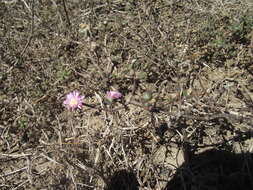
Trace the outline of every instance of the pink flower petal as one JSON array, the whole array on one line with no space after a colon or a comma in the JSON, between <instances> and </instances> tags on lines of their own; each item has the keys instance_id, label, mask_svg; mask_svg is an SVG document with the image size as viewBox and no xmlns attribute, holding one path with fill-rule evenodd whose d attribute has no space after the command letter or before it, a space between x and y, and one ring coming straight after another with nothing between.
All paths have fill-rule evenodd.
<instances>
[{"instance_id":1,"label":"pink flower petal","mask_svg":"<svg viewBox=\"0 0 253 190\"><path fill-rule=\"evenodd\" d=\"M117 99L122 97L122 94L120 92L116 91L110 91L108 92L107 93L107 97L110 99Z\"/></svg>"},{"instance_id":2,"label":"pink flower petal","mask_svg":"<svg viewBox=\"0 0 253 190\"><path fill-rule=\"evenodd\" d=\"M63 103L66 108L73 111L74 110L78 108L81 109L83 105L82 105L84 97L85 96L78 96L81 94L77 91L73 91L75 92L72 92L68 94L67 94L66 98Z\"/></svg>"}]
</instances>

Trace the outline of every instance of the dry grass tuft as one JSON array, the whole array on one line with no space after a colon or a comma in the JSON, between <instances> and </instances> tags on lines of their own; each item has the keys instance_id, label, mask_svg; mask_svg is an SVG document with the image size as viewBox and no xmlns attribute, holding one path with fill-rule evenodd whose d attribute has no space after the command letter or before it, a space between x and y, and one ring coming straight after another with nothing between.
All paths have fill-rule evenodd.
<instances>
[{"instance_id":1,"label":"dry grass tuft","mask_svg":"<svg viewBox=\"0 0 253 190\"><path fill-rule=\"evenodd\" d=\"M94 189L121 190L150 189L160 190L189 189L201 190L206 189L253 189L252 161L253 81L252 63L253 43L253 5L249 0L231 1L164 1L128 1L118 0L112 1L50 0L40 1L30 0L12 1L2 0L0 4L0 89L0 190L43 189ZM74 90L79 90L85 97L83 110L71 112L62 107L65 95ZM105 93L110 90L117 90L123 94L123 99L111 102L107 100Z\"/></svg>"}]
</instances>

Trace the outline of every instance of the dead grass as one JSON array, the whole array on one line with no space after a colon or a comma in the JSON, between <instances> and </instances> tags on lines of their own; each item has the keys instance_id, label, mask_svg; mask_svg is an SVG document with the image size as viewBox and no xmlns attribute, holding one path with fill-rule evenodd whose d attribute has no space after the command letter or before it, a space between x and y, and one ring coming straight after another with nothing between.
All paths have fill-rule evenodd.
<instances>
[{"instance_id":1,"label":"dead grass","mask_svg":"<svg viewBox=\"0 0 253 190\"><path fill-rule=\"evenodd\" d=\"M108 189L144 189L197 189L252 189L252 130L253 88L252 84L253 4L246 0L234 1L121 1L104 1L56 0L36 1L32 0L12 1L3 0L0 4L0 40L0 138L0 189ZM82 111L70 112L63 107L62 103L66 94L74 90L79 90L85 97L85 105ZM110 104L105 97L106 91L116 89L123 93L124 99ZM143 95L152 95L149 100L144 100Z\"/></svg>"}]
</instances>

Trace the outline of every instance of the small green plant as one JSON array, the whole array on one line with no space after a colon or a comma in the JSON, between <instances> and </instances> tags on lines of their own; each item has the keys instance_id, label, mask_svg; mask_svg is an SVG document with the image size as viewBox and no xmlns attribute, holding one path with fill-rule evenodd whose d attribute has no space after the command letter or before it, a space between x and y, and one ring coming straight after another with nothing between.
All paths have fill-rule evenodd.
<instances>
[{"instance_id":1,"label":"small green plant","mask_svg":"<svg viewBox=\"0 0 253 190\"><path fill-rule=\"evenodd\" d=\"M59 70L57 74L59 79L60 80L62 80L60 81L68 79L71 74L71 71L69 70L60 70L60 72Z\"/></svg>"},{"instance_id":2,"label":"small green plant","mask_svg":"<svg viewBox=\"0 0 253 190\"><path fill-rule=\"evenodd\" d=\"M18 128L23 129L27 128L28 124L28 122L27 118L20 118L17 123L18 127Z\"/></svg>"},{"instance_id":3,"label":"small green plant","mask_svg":"<svg viewBox=\"0 0 253 190\"><path fill-rule=\"evenodd\" d=\"M247 39L247 34L250 33L253 28L253 16L250 16L246 15L244 16L243 16L239 19L235 21L231 24L230 29L232 33L232 39L238 42L242 43L246 43Z\"/></svg>"}]
</instances>

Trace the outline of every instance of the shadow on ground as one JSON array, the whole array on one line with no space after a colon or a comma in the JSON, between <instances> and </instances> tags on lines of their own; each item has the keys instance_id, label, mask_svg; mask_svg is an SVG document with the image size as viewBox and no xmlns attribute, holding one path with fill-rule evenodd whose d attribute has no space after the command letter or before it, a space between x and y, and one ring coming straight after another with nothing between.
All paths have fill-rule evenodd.
<instances>
[{"instance_id":1,"label":"shadow on ground","mask_svg":"<svg viewBox=\"0 0 253 190\"><path fill-rule=\"evenodd\" d=\"M121 170L114 173L114 174L111 178L109 183L106 189L107 190L138 190L139 185L136 177L134 173L126 171L127 170Z\"/></svg>"},{"instance_id":2,"label":"shadow on ground","mask_svg":"<svg viewBox=\"0 0 253 190\"><path fill-rule=\"evenodd\" d=\"M184 163L181 167L177 169L175 176L169 182L164 190L215 190L236 190L240 189L247 190L253 190L253 154L235 154L227 151L223 151L212 149L199 154L193 156L189 161Z\"/></svg>"}]
</instances>

